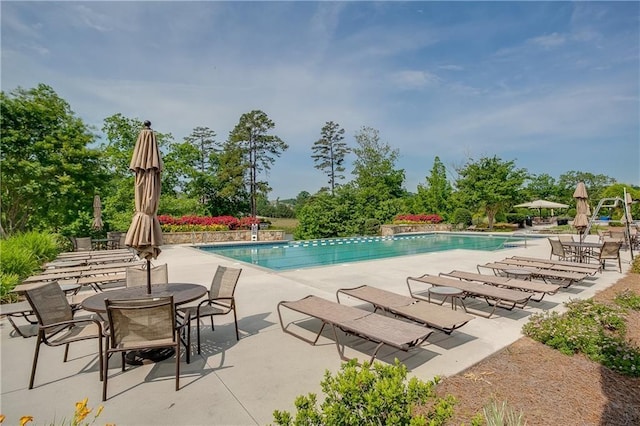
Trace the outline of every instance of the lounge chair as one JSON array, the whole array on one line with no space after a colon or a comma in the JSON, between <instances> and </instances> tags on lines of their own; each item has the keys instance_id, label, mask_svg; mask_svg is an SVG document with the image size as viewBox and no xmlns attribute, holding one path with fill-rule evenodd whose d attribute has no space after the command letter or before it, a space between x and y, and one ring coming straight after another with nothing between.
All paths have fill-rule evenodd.
<instances>
[{"instance_id":1,"label":"lounge chair","mask_svg":"<svg viewBox=\"0 0 640 426\"><path fill-rule=\"evenodd\" d=\"M515 279L493 275L487 275L469 272L454 270L448 273L440 273L440 276L444 276L456 278L463 280L478 282L491 285L498 287L508 288L538 294L538 298L533 298L530 300L540 302L546 294L553 295L560 289L559 285L550 284L542 282L527 280Z\"/></svg>"},{"instance_id":2,"label":"lounge chair","mask_svg":"<svg viewBox=\"0 0 640 426\"><path fill-rule=\"evenodd\" d=\"M516 308L524 308L534 293L504 288L500 288L490 285L464 281L457 279L425 274L418 277L407 277L406 282L412 297L424 300L429 300L418 292L414 291L411 286L411 281L434 286L443 286L457 288L464 292L464 297L471 297L482 298L494 309L487 315L482 315L490 318L495 312L497 306L509 310Z\"/></svg>"},{"instance_id":3,"label":"lounge chair","mask_svg":"<svg viewBox=\"0 0 640 426\"><path fill-rule=\"evenodd\" d=\"M503 263L519 267L530 268L530 267L560 271L572 272L590 275L595 275L598 269L586 268L579 263L575 263L572 265L566 265L551 263L543 260L541 261L521 260L512 258L506 258L499 261L499 263Z\"/></svg>"},{"instance_id":4,"label":"lounge chair","mask_svg":"<svg viewBox=\"0 0 640 426\"><path fill-rule=\"evenodd\" d=\"M499 262L491 262L486 264L477 266L478 271L480 274L480 268L491 269L496 275L503 274L505 270L517 268L525 269L530 272L532 277L542 279L546 281L547 279L556 280L562 282L562 287L567 288L573 283L581 281L589 275L585 273L559 271L537 268L533 266L529 267L521 267Z\"/></svg>"},{"instance_id":5,"label":"lounge chair","mask_svg":"<svg viewBox=\"0 0 640 426\"><path fill-rule=\"evenodd\" d=\"M341 346L338 336L337 329L373 342L378 343L370 359L371 364L374 360L380 348L386 345L405 351L420 346L433 331L422 326L337 303L316 296L310 295L296 301L281 301L277 306L280 323L283 332L290 334L310 344L315 345L326 325L330 325L334 333L335 343L341 359L347 360L344 354L344 345ZM285 326L282 317L281 309L283 307L321 320L322 325L313 341L288 330L290 323Z\"/></svg>"},{"instance_id":6,"label":"lounge chair","mask_svg":"<svg viewBox=\"0 0 640 426\"><path fill-rule=\"evenodd\" d=\"M592 264L584 263L579 263L571 261L552 260L540 258L520 256L512 256L511 259L522 261L533 262L538 262L553 265L567 266L575 268L580 268L582 272L587 273L590 275L594 275L598 272L601 272L601 266Z\"/></svg>"},{"instance_id":7,"label":"lounge chair","mask_svg":"<svg viewBox=\"0 0 640 426\"><path fill-rule=\"evenodd\" d=\"M453 310L417 299L367 285L363 285L355 288L344 288L337 290L336 297L340 303L339 295L342 294L356 298L372 304L377 312L378 309L423 324L429 327L437 329L449 334L454 330L464 325L475 317L459 311Z\"/></svg>"},{"instance_id":8,"label":"lounge chair","mask_svg":"<svg viewBox=\"0 0 640 426\"><path fill-rule=\"evenodd\" d=\"M31 307L27 301L20 301L20 302L0 304L0 316L5 316L14 329L16 333L24 338L32 337L37 335L37 319L33 317L33 312ZM14 319L19 317L23 318L29 324L19 325L14 322Z\"/></svg>"}]
</instances>

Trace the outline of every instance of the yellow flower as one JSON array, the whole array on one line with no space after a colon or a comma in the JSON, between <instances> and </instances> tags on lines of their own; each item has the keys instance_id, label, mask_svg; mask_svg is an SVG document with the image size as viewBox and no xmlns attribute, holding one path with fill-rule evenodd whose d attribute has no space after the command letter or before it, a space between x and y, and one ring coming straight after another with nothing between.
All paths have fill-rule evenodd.
<instances>
[{"instance_id":1,"label":"yellow flower","mask_svg":"<svg viewBox=\"0 0 640 426\"><path fill-rule=\"evenodd\" d=\"M27 424L29 422L33 421L33 416L22 416L20 419L20 425L23 426Z\"/></svg>"},{"instance_id":2,"label":"yellow flower","mask_svg":"<svg viewBox=\"0 0 640 426\"><path fill-rule=\"evenodd\" d=\"M79 402L76 402L76 413L83 411L86 407L88 402L88 398L85 398L85 399Z\"/></svg>"},{"instance_id":3,"label":"yellow flower","mask_svg":"<svg viewBox=\"0 0 640 426\"><path fill-rule=\"evenodd\" d=\"M0 415L0 423L1 423L5 420L5 416L1 414Z\"/></svg>"},{"instance_id":4,"label":"yellow flower","mask_svg":"<svg viewBox=\"0 0 640 426\"><path fill-rule=\"evenodd\" d=\"M104 408L103 404L102 406L101 404L97 409L95 416L96 417L98 417L102 412Z\"/></svg>"}]
</instances>

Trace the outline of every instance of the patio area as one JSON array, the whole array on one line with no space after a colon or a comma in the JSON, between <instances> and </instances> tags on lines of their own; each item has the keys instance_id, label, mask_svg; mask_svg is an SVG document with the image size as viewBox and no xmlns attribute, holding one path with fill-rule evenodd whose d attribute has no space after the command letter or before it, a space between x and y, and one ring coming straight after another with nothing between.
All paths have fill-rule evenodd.
<instances>
[{"instance_id":1,"label":"patio area","mask_svg":"<svg viewBox=\"0 0 640 426\"><path fill-rule=\"evenodd\" d=\"M181 390L174 392L174 360L134 367L121 374L118 360L113 359L109 372L109 399L102 404L95 342L89 341L71 345L68 363L62 363L64 348L42 347L34 389L27 390L35 339L11 336L12 328L5 318L0 322L2 391L0 410L7 424L16 424L23 415L34 416L34 424L58 422L72 417L76 402L89 397L89 407L105 406L96 424L139 425L193 425L208 424L237 425L270 424L274 409L293 411L295 396L312 392L321 395L320 383L326 370L337 372L341 363L331 333L325 332L316 346L311 346L281 331L276 310L277 303L283 300L295 300L311 294L333 300L337 289L365 284L408 295L405 277L458 270L475 271L478 264L496 261L509 256L549 257L550 247L546 238L528 240L527 247L517 247L491 252L457 250L293 271L275 272L195 250L188 246L165 246L155 265L167 263L170 282L190 282L208 286L218 265L244 268L236 292L240 340L236 341L232 316L215 317L216 328L214 333L206 321L202 327L202 354L198 355L194 345L190 364L181 363ZM377 358L390 363L397 357L409 367L410 374L424 380L456 374L519 338L521 328L531 314L543 310L562 310L562 303L572 298L588 298L615 282L622 275L613 267L538 302L531 302L523 309L505 310L499 308L491 319L477 317L450 335L435 331L420 348L407 353L383 348ZM359 338L341 338L346 344L346 356L367 360L375 345ZM319 324L313 320L302 320L297 326L311 330ZM623 274L629 267L629 251L623 251ZM341 301L365 307L354 299L341 298ZM469 306L483 306L480 302L464 302Z\"/></svg>"}]
</instances>

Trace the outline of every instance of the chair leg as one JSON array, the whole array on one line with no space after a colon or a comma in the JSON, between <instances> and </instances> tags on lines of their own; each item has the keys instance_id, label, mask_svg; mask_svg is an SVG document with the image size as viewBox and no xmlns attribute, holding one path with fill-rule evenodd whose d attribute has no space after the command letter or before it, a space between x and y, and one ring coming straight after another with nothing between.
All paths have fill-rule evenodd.
<instances>
[{"instance_id":1,"label":"chair leg","mask_svg":"<svg viewBox=\"0 0 640 426\"><path fill-rule=\"evenodd\" d=\"M237 321L237 317L235 307L233 310L234 319L235 329L237 341L239 341L239 334Z\"/></svg>"},{"instance_id":2,"label":"chair leg","mask_svg":"<svg viewBox=\"0 0 640 426\"><path fill-rule=\"evenodd\" d=\"M39 331L36 344L33 362L32 364L32 368L29 385L29 389L32 389L33 387L37 364L39 353L40 346L42 342L42 333L43 332Z\"/></svg>"},{"instance_id":3,"label":"chair leg","mask_svg":"<svg viewBox=\"0 0 640 426\"><path fill-rule=\"evenodd\" d=\"M180 359L179 353L180 355L180 340L178 337L177 341L176 354L176 379L175 390L178 391L179 389L179 385L180 365Z\"/></svg>"},{"instance_id":4,"label":"chair leg","mask_svg":"<svg viewBox=\"0 0 640 426\"><path fill-rule=\"evenodd\" d=\"M107 395L107 385L108 369L108 365L110 356L109 354L105 354L103 360L103 388L102 401L106 401Z\"/></svg>"}]
</instances>

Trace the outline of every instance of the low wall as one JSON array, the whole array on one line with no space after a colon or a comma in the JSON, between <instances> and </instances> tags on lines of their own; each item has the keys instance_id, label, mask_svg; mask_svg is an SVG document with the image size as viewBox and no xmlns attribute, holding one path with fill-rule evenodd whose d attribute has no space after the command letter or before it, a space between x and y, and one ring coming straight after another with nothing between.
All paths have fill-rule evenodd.
<instances>
[{"instance_id":1,"label":"low wall","mask_svg":"<svg viewBox=\"0 0 640 426\"><path fill-rule=\"evenodd\" d=\"M176 244L196 244L239 241L251 242L251 231L247 230L238 230L236 231L197 232L185 232L163 233L163 244L167 245ZM260 230L258 233L258 241L279 241L284 240L285 231L281 230Z\"/></svg>"},{"instance_id":2,"label":"low wall","mask_svg":"<svg viewBox=\"0 0 640 426\"><path fill-rule=\"evenodd\" d=\"M419 232L452 231L452 224L417 224L413 225L409 224L405 224L401 225L381 225L381 236L389 236L404 233Z\"/></svg>"}]
</instances>

